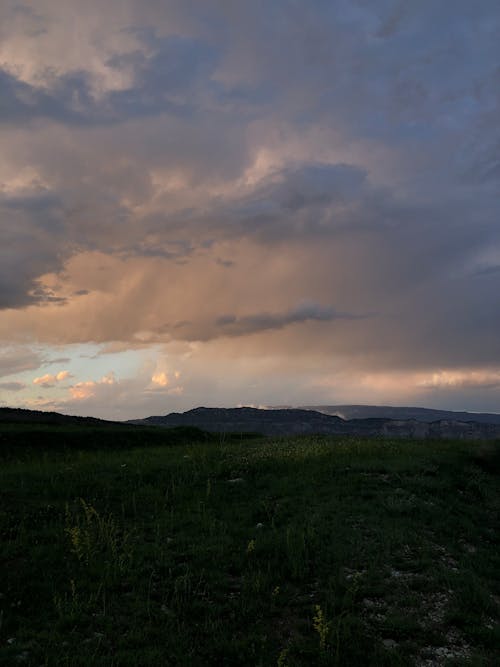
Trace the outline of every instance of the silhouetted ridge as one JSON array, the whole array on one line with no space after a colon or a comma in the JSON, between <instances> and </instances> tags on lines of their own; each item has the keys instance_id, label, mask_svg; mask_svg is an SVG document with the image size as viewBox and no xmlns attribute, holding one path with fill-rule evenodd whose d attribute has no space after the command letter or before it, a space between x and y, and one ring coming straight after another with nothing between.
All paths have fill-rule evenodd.
<instances>
[{"instance_id":1,"label":"silhouetted ridge","mask_svg":"<svg viewBox=\"0 0 500 667\"><path fill-rule=\"evenodd\" d=\"M299 407L299 409L311 410L334 416L338 416L347 420L373 418L404 420L413 419L417 421L432 422L441 420L464 421L469 421L493 424L500 424L500 414L492 413L476 413L464 411L456 411L418 407L380 406L367 405L308 405Z\"/></svg>"},{"instance_id":2,"label":"silhouetted ridge","mask_svg":"<svg viewBox=\"0 0 500 667\"><path fill-rule=\"evenodd\" d=\"M247 407L235 408L213 408L199 407L183 413L173 413L163 416L154 416L141 420L132 420L134 424L155 425L167 427L180 426L193 426L211 432L231 433L246 432L260 433L271 436L313 434L338 435L356 435L370 437L405 437L428 438L483 439L493 439L500 438L500 424L482 423L473 421L441 420L427 422L414 419L386 419L378 417L345 420L337 416L307 409L260 409Z\"/></svg>"},{"instance_id":3,"label":"silhouetted ridge","mask_svg":"<svg viewBox=\"0 0 500 667\"><path fill-rule=\"evenodd\" d=\"M90 417L85 417L65 415L55 412L49 412L7 407L5 408L0 408L0 423L22 423L62 425L89 426L97 426L116 425L123 422L116 422Z\"/></svg>"}]
</instances>

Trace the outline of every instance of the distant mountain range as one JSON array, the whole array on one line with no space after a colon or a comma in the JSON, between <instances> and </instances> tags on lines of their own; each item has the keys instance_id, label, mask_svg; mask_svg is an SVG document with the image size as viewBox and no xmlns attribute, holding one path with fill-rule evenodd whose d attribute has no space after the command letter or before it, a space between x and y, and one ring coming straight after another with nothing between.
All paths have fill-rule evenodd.
<instances>
[{"instance_id":1,"label":"distant mountain range","mask_svg":"<svg viewBox=\"0 0 500 667\"><path fill-rule=\"evenodd\" d=\"M375 418L403 420L410 419L423 422L432 422L440 420L447 420L496 424L500 424L500 414L490 413L474 413L463 411L452 411L415 407L372 406L368 405L314 405L310 406L299 406L299 409L316 411L322 413L339 417L345 420ZM275 406L281 408L290 406Z\"/></svg>"},{"instance_id":2,"label":"distant mountain range","mask_svg":"<svg viewBox=\"0 0 500 667\"><path fill-rule=\"evenodd\" d=\"M455 418L439 419L433 421L413 418L401 419L374 417L347 420L325 411L334 410L341 406L319 406L322 411L307 408L281 408L259 409L246 407L238 408L209 408L201 407L182 413L173 413L163 416L153 416L139 420L131 420L130 423L168 427L183 426L194 426L203 430L215 432L240 433L254 432L269 435L329 434L334 435L357 435L375 437L455 438L460 439L493 439L500 438L500 415L492 415L496 422L480 421L474 420L472 413L460 413L468 416L467 421ZM401 408L401 410L425 410L420 408ZM343 406L359 409L364 406ZM448 416L458 414L446 412ZM428 410L428 413L441 412Z\"/></svg>"}]
</instances>

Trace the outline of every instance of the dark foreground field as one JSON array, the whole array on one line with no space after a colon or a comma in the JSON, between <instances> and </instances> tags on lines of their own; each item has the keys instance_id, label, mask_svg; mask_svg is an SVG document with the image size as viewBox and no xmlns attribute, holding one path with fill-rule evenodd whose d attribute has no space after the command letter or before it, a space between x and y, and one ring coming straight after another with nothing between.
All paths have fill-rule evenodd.
<instances>
[{"instance_id":1,"label":"dark foreground field","mask_svg":"<svg viewBox=\"0 0 500 667\"><path fill-rule=\"evenodd\" d=\"M234 441L204 438L194 432L169 435L167 431L111 429L16 428L2 427L0 442L0 664L11 665L131 665L273 665L279 667L298 665L496 665L500 646L499 453L494 444L446 442L367 441L327 438Z\"/></svg>"}]
</instances>

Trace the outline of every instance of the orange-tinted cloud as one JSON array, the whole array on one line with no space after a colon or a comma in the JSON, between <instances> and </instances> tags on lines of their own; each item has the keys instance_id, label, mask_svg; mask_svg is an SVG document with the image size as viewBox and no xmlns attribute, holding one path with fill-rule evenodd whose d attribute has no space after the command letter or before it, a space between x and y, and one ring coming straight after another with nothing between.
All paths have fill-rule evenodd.
<instances>
[{"instance_id":1,"label":"orange-tinted cloud","mask_svg":"<svg viewBox=\"0 0 500 667\"><path fill-rule=\"evenodd\" d=\"M62 382L72 377L68 370L58 372L57 374L51 374L49 373L42 376L36 377L33 379L32 383L47 388L54 387L57 383Z\"/></svg>"},{"instance_id":2,"label":"orange-tinted cloud","mask_svg":"<svg viewBox=\"0 0 500 667\"><path fill-rule=\"evenodd\" d=\"M166 387L169 383L169 380L166 372L160 372L154 373L151 379L153 383L162 387Z\"/></svg>"},{"instance_id":3,"label":"orange-tinted cloud","mask_svg":"<svg viewBox=\"0 0 500 667\"><path fill-rule=\"evenodd\" d=\"M114 373L110 372L97 381L85 381L79 382L69 388L69 392L72 398L78 401L87 399L94 396L99 387L113 385L117 383Z\"/></svg>"}]
</instances>

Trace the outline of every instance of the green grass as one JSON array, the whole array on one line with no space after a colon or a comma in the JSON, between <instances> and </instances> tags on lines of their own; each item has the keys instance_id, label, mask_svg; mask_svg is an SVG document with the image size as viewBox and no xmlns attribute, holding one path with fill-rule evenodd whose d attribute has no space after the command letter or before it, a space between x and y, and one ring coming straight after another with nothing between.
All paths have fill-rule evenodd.
<instances>
[{"instance_id":1,"label":"green grass","mask_svg":"<svg viewBox=\"0 0 500 667\"><path fill-rule=\"evenodd\" d=\"M500 646L499 447L459 442L376 441L332 438L224 441L196 432L170 432L159 429L116 430L2 427L0 444L0 665L279 665L494 665Z\"/></svg>"}]
</instances>

